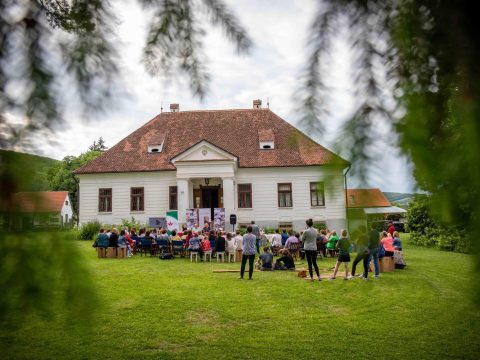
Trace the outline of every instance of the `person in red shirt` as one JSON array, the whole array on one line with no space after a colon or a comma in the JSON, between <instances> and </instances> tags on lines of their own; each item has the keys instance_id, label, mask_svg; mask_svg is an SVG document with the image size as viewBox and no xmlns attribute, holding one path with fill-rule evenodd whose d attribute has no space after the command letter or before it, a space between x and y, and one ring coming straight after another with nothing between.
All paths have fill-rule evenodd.
<instances>
[{"instance_id":1,"label":"person in red shirt","mask_svg":"<svg viewBox=\"0 0 480 360\"><path fill-rule=\"evenodd\" d=\"M208 238L209 237L204 237L204 238L201 243L201 245L203 252L207 252L212 250L211 248L211 244Z\"/></svg>"},{"instance_id":2,"label":"person in red shirt","mask_svg":"<svg viewBox=\"0 0 480 360\"><path fill-rule=\"evenodd\" d=\"M389 223L388 225L388 229L387 231L389 232L393 239L393 233L395 232L395 228L393 224L394 223Z\"/></svg>"},{"instance_id":3,"label":"person in red shirt","mask_svg":"<svg viewBox=\"0 0 480 360\"><path fill-rule=\"evenodd\" d=\"M189 242L192 237L192 231L188 230L186 233L185 245L187 249L189 246Z\"/></svg>"},{"instance_id":4,"label":"person in red shirt","mask_svg":"<svg viewBox=\"0 0 480 360\"><path fill-rule=\"evenodd\" d=\"M389 233L385 232L383 232L381 242L385 250L385 256L389 256L390 257L394 256L393 238Z\"/></svg>"}]
</instances>

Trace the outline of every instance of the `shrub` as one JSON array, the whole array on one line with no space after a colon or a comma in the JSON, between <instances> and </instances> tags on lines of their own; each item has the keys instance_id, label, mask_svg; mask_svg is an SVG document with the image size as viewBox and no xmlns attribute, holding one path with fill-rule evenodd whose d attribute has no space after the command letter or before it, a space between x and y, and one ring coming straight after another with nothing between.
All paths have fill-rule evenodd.
<instances>
[{"instance_id":1,"label":"shrub","mask_svg":"<svg viewBox=\"0 0 480 360\"><path fill-rule=\"evenodd\" d=\"M123 228L127 225L130 230L133 228L136 228L138 232L138 230L143 227L142 226L139 221L137 221L133 216L130 220L126 219L122 219L121 222L121 226L119 227Z\"/></svg>"},{"instance_id":2,"label":"shrub","mask_svg":"<svg viewBox=\"0 0 480 360\"><path fill-rule=\"evenodd\" d=\"M442 250L453 251L467 253L470 251L470 242L469 242L465 231L454 227L437 227L424 228L422 232L417 231L410 233L410 242L415 245L431 247L436 247Z\"/></svg>"},{"instance_id":3,"label":"shrub","mask_svg":"<svg viewBox=\"0 0 480 360\"><path fill-rule=\"evenodd\" d=\"M408 231L415 233L428 234L427 229L431 229L436 227L435 221L433 219L430 215L429 209L430 205L430 198L425 195L416 195L410 204L407 214Z\"/></svg>"},{"instance_id":4,"label":"shrub","mask_svg":"<svg viewBox=\"0 0 480 360\"><path fill-rule=\"evenodd\" d=\"M265 234L274 234L276 229L268 227L265 227L263 230Z\"/></svg>"},{"instance_id":5,"label":"shrub","mask_svg":"<svg viewBox=\"0 0 480 360\"><path fill-rule=\"evenodd\" d=\"M82 225L79 231L79 235L80 239L87 240L93 240L95 236L99 231L101 227L101 226L100 222L96 221L91 221Z\"/></svg>"},{"instance_id":6,"label":"shrub","mask_svg":"<svg viewBox=\"0 0 480 360\"><path fill-rule=\"evenodd\" d=\"M242 236L246 234L247 232L247 228L242 226L241 226L235 230L239 230L239 231Z\"/></svg>"}]
</instances>

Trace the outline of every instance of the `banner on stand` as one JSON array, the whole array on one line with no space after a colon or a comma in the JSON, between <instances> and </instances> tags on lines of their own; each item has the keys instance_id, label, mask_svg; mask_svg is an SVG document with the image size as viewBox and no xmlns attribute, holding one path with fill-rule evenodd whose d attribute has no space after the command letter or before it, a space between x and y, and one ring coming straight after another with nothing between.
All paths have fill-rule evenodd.
<instances>
[{"instance_id":1,"label":"banner on stand","mask_svg":"<svg viewBox=\"0 0 480 360\"><path fill-rule=\"evenodd\" d=\"M199 227L202 228L203 228L204 224L207 223L211 224L211 209L209 208L200 208L199 210L198 208L199 216L198 215L199 223Z\"/></svg>"},{"instance_id":2,"label":"banner on stand","mask_svg":"<svg viewBox=\"0 0 480 360\"><path fill-rule=\"evenodd\" d=\"M217 228L225 229L225 208L215 208L214 211L214 228L219 229Z\"/></svg>"},{"instance_id":3,"label":"banner on stand","mask_svg":"<svg viewBox=\"0 0 480 360\"><path fill-rule=\"evenodd\" d=\"M167 222L166 217L151 217L153 218L149 218L149 227L154 228L166 228L167 226Z\"/></svg>"},{"instance_id":4,"label":"banner on stand","mask_svg":"<svg viewBox=\"0 0 480 360\"><path fill-rule=\"evenodd\" d=\"M178 231L179 230L178 215L178 211L170 211L166 212L166 219L167 227L169 231L177 230Z\"/></svg>"},{"instance_id":5,"label":"banner on stand","mask_svg":"<svg viewBox=\"0 0 480 360\"><path fill-rule=\"evenodd\" d=\"M193 228L196 223L198 224L198 209L186 209L186 224L189 229Z\"/></svg>"}]
</instances>

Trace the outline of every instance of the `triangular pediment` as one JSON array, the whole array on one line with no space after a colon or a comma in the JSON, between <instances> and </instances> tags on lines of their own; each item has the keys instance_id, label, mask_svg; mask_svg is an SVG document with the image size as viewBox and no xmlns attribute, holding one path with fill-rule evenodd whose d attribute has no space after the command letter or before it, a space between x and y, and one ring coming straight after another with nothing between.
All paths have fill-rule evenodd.
<instances>
[{"instance_id":1,"label":"triangular pediment","mask_svg":"<svg viewBox=\"0 0 480 360\"><path fill-rule=\"evenodd\" d=\"M171 163L184 162L214 161L236 161L237 157L230 153L224 150L205 140L203 140L196 144L177 155L171 159Z\"/></svg>"}]
</instances>

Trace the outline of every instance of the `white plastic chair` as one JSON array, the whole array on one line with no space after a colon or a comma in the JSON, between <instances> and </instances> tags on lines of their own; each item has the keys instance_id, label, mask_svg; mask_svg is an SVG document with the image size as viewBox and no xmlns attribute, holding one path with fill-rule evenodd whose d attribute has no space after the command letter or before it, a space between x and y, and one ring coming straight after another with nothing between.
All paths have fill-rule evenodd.
<instances>
[{"instance_id":1,"label":"white plastic chair","mask_svg":"<svg viewBox=\"0 0 480 360\"><path fill-rule=\"evenodd\" d=\"M217 260L218 263L220 259L220 255L222 259L221 258L222 262L225 262L225 252L216 252Z\"/></svg>"},{"instance_id":2,"label":"white plastic chair","mask_svg":"<svg viewBox=\"0 0 480 360\"><path fill-rule=\"evenodd\" d=\"M208 250L210 251L207 251L204 253L205 257L205 261L211 261L212 257L212 250Z\"/></svg>"}]
</instances>

